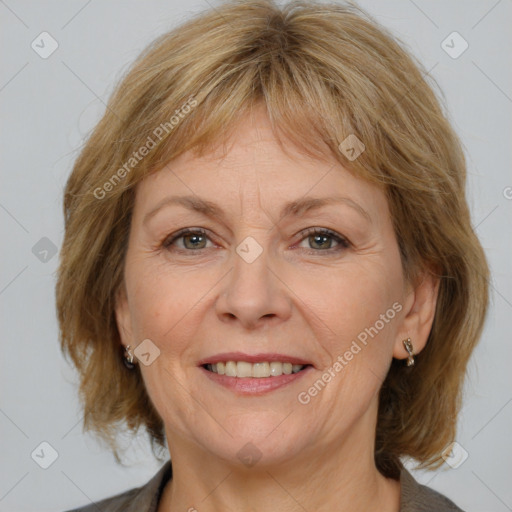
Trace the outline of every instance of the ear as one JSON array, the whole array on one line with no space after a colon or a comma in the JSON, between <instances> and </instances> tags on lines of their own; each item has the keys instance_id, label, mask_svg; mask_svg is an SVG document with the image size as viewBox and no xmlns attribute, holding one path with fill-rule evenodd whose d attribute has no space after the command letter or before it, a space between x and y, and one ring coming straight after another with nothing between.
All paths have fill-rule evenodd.
<instances>
[{"instance_id":1,"label":"ear","mask_svg":"<svg viewBox=\"0 0 512 512\"><path fill-rule=\"evenodd\" d=\"M439 287L440 282L440 278L432 272L426 271L415 280L415 284L410 284L406 297L404 307L404 315L402 318L402 323L398 331L393 352L393 357L400 359L408 358L408 354L403 344L404 339L410 338L413 346L414 354L417 354L423 350L426 345L432 326L435 314Z\"/></svg>"},{"instance_id":2,"label":"ear","mask_svg":"<svg viewBox=\"0 0 512 512\"><path fill-rule=\"evenodd\" d=\"M115 313L116 321L122 344L126 347L129 345L134 346L132 333L131 318L125 285L124 282L120 287L116 295Z\"/></svg>"}]
</instances>

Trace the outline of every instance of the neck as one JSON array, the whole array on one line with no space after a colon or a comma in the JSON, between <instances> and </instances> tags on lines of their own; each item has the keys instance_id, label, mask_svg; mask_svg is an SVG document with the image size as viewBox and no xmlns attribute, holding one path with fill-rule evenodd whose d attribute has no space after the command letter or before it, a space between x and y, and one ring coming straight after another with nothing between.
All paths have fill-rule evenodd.
<instances>
[{"instance_id":1,"label":"neck","mask_svg":"<svg viewBox=\"0 0 512 512\"><path fill-rule=\"evenodd\" d=\"M379 473L374 462L373 443L365 443L360 434L350 438L350 442L338 442L304 450L300 456L282 463L272 465L245 467L224 460L205 452L185 439L175 439L170 448L172 455L173 477L164 490L158 512L194 511L207 512L216 512L220 510L245 510L253 512L276 510L287 512L303 512L308 509L320 512L379 510L383 512L399 512L400 486L398 481L386 478Z\"/></svg>"}]
</instances>

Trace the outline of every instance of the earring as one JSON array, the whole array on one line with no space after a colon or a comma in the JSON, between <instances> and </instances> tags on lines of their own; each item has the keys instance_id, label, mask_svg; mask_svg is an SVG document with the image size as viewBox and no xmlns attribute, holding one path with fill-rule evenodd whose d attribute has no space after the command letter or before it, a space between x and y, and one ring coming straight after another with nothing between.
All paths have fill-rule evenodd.
<instances>
[{"instance_id":1,"label":"earring","mask_svg":"<svg viewBox=\"0 0 512 512\"><path fill-rule=\"evenodd\" d=\"M124 354L123 361L126 367L131 370L135 367L133 354L130 350L130 345L128 345L125 349Z\"/></svg>"},{"instance_id":2,"label":"earring","mask_svg":"<svg viewBox=\"0 0 512 512\"><path fill-rule=\"evenodd\" d=\"M403 340L403 344L408 354L407 363L406 363L408 367L412 367L415 363L414 356L413 346L410 338L406 338L408 339Z\"/></svg>"}]
</instances>

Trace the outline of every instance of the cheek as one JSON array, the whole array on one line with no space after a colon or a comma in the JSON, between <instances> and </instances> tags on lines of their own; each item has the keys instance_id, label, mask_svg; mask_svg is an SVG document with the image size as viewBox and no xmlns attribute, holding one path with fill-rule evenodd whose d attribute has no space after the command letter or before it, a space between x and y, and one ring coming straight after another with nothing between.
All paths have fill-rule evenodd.
<instances>
[{"instance_id":1,"label":"cheek","mask_svg":"<svg viewBox=\"0 0 512 512\"><path fill-rule=\"evenodd\" d=\"M370 361L374 359L388 362L392 350L400 306L401 274L400 268L380 261L372 261L364 265L360 264L347 265L340 269L332 270L326 274L308 277L296 283L297 296L301 297L307 306L303 314L308 315L310 324L317 325L317 339L332 361L350 349L355 340L362 350L358 352L357 345L352 350L358 354L353 359Z\"/></svg>"},{"instance_id":2,"label":"cheek","mask_svg":"<svg viewBox=\"0 0 512 512\"><path fill-rule=\"evenodd\" d=\"M186 306L183 295L190 289L181 285L179 280L169 275L168 271L147 261L132 261L127 268L127 286L129 295L132 299L129 304L133 330L137 338L146 337L160 339L165 329L170 330L173 323Z\"/></svg>"},{"instance_id":3,"label":"cheek","mask_svg":"<svg viewBox=\"0 0 512 512\"><path fill-rule=\"evenodd\" d=\"M130 305L133 332L137 340L150 339L164 352L171 358L181 356L187 349L191 350L190 341L199 322L197 316L209 299L208 293L214 293L215 285L219 278L213 271L187 270L170 268L164 258L160 261L147 259L132 261L129 271L130 281L127 280L128 292L131 298Z\"/></svg>"}]
</instances>

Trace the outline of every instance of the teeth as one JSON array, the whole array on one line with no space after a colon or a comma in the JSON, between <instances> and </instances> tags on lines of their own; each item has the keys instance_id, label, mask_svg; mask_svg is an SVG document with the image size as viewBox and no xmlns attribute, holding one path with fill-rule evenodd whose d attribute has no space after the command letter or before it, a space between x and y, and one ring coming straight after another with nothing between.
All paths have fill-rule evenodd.
<instances>
[{"instance_id":1,"label":"teeth","mask_svg":"<svg viewBox=\"0 0 512 512\"><path fill-rule=\"evenodd\" d=\"M236 363L232 361L229 361L225 363L225 375L231 377L236 377L237 375L237 363ZM217 365L213 364L212 367L216 366Z\"/></svg>"},{"instance_id":2,"label":"teeth","mask_svg":"<svg viewBox=\"0 0 512 512\"><path fill-rule=\"evenodd\" d=\"M251 363L243 361L228 361L214 364L208 364L207 369L215 373L231 377L246 378L248 377L259 378L271 377L296 373L303 369L305 365L294 364L286 362L265 362Z\"/></svg>"},{"instance_id":3,"label":"teeth","mask_svg":"<svg viewBox=\"0 0 512 512\"><path fill-rule=\"evenodd\" d=\"M252 377L252 364L251 364L247 362L238 362L236 363L237 371L237 376L240 377Z\"/></svg>"},{"instance_id":4,"label":"teeth","mask_svg":"<svg viewBox=\"0 0 512 512\"><path fill-rule=\"evenodd\" d=\"M272 376L278 376L282 375L283 371L282 363L278 362L271 362L270 365L270 372Z\"/></svg>"},{"instance_id":5,"label":"teeth","mask_svg":"<svg viewBox=\"0 0 512 512\"><path fill-rule=\"evenodd\" d=\"M257 378L266 377L270 377L270 364L266 362L261 362L263 363L256 363L252 365L252 376Z\"/></svg>"}]
</instances>

